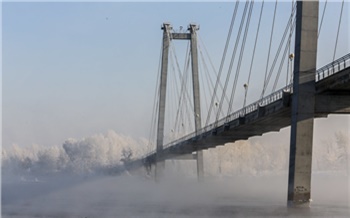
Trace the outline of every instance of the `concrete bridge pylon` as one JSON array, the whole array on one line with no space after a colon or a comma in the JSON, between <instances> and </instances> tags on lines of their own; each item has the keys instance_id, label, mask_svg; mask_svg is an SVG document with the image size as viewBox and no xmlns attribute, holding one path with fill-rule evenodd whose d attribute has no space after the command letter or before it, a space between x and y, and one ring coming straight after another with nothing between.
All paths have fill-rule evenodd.
<instances>
[{"instance_id":1,"label":"concrete bridge pylon","mask_svg":"<svg viewBox=\"0 0 350 218\"><path fill-rule=\"evenodd\" d=\"M293 88L292 103L291 126L290 154L289 163L288 192L288 206L309 206L311 201L311 185L313 132L315 108L315 77L316 71L317 49L318 23L318 17L319 1L297 1L296 27L295 42L295 54L294 67Z\"/></svg>"},{"instance_id":2,"label":"concrete bridge pylon","mask_svg":"<svg viewBox=\"0 0 350 218\"><path fill-rule=\"evenodd\" d=\"M161 67L160 90L159 110L158 117L157 135L156 162L155 177L158 182L161 177L165 167L165 161L162 157L164 134L165 113L167 80L168 62L170 40L190 40L191 49L190 50L191 54L192 76L193 93L194 111L193 110L195 125L195 132L201 129L201 119L200 96L199 79L198 62L197 39L197 35L196 31L200 28L195 24L189 24L188 29L190 33L171 33L172 28L169 23L163 23L162 27L163 33L162 60ZM204 174L203 155L203 151L197 151L197 154L195 155L197 163L197 176L199 181L203 180Z\"/></svg>"}]
</instances>

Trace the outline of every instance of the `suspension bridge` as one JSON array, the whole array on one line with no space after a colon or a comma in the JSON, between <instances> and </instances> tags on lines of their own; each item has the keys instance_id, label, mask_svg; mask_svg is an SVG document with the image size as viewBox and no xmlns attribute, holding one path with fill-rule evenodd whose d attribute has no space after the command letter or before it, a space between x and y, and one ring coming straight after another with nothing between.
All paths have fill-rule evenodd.
<instances>
[{"instance_id":1,"label":"suspension bridge","mask_svg":"<svg viewBox=\"0 0 350 218\"><path fill-rule=\"evenodd\" d=\"M197 160L197 171L199 180L203 179L203 150L259 135L291 126L291 133L288 188L288 205L309 205L311 193L311 164L312 158L313 124L315 118L325 117L329 114L350 114L350 55L348 50L339 55L339 40L348 31L343 19L345 1L338 4L334 17L336 22L332 24L335 34L330 41L323 25L327 19L332 3L312 1L304 2L290 2L288 13L282 12L285 18L278 18L278 10L282 3L246 1L242 3L235 2L232 17L224 50L218 72L204 47L197 42L199 26L190 23L187 30L175 31L169 23L162 24L163 36L157 88L155 95L154 110L150 137L156 136L156 147L150 146L150 152L128 164L128 167L155 166L155 175L158 180L165 169L165 160L175 158L193 158ZM333 41L333 49L328 51L332 56L329 63L317 70L318 47L323 36L327 42ZM181 69L173 42L180 40L188 41L184 67ZM224 65L229 51L231 38L236 38L228 67ZM244 92L237 89L238 84L243 84ZM259 82L262 83L261 93L257 91ZM285 28L276 28L277 23L282 23ZM192 78L188 77L191 64ZM173 88L173 92L167 93L168 87ZM170 58L171 67L167 67ZM172 70L174 75L167 74ZM253 82L253 78L260 81ZM222 74L227 71L226 77ZM271 87L271 92L267 91Z\"/></svg>"}]
</instances>

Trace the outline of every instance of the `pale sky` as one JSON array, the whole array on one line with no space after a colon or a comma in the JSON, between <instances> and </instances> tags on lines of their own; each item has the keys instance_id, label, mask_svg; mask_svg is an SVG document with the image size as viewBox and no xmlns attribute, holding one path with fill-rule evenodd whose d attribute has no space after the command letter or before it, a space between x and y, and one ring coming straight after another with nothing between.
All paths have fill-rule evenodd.
<instances>
[{"instance_id":1,"label":"pale sky","mask_svg":"<svg viewBox=\"0 0 350 218\"><path fill-rule=\"evenodd\" d=\"M26 145L34 144L47 145L60 145L68 138L80 138L111 130L135 137L148 137L151 121L154 92L156 84L162 36L161 26L162 22L170 22L175 29L186 28L189 23L196 23L200 25L199 33L204 42L217 70L219 66L234 6L233 2L212 3L208 2L176 3L161 2L151 3L139 3L114 2L110 3L2 3L2 127L3 147L13 144ZM329 3L319 41L318 68L330 62L333 55L334 41L341 3ZM336 58L349 53L349 1L345 5ZM280 16L288 15L291 6L290 2L279 3ZM262 31L267 31L271 24L263 20ZM267 2L266 7L267 13L273 9L273 2ZM277 29L283 29L282 18L276 21ZM254 9L258 12L260 1ZM320 12L325 4L320 2Z\"/></svg>"}]
</instances>

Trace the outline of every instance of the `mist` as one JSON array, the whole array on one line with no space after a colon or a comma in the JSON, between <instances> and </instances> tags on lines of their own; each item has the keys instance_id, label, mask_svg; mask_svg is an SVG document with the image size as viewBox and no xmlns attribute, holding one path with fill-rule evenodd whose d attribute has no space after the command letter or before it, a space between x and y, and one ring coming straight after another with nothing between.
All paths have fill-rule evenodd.
<instances>
[{"instance_id":1,"label":"mist","mask_svg":"<svg viewBox=\"0 0 350 218\"><path fill-rule=\"evenodd\" d=\"M14 145L2 150L2 217L190 217L248 217L267 216L282 217L286 216L327 217L349 217L349 139L346 132L338 131L330 137L323 138L314 149L312 184L312 207L305 210L286 208L288 171L288 137L276 143L256 137L246 141L240 141L204 151L205 180L198 184L196 176L196 162L192 161L166 160L166 172L160 183L155 183L153 178L143 169L127 172L122 165L123 149L130 149L134 159L150 150L146 139L136 139L110 131L104 134L99 134L80 139L68 139L60 146L51 147L36 145L25 147ZM267 135L263 138L283 136L286 129L275 135Z\"/></svg>"}]
</instances>

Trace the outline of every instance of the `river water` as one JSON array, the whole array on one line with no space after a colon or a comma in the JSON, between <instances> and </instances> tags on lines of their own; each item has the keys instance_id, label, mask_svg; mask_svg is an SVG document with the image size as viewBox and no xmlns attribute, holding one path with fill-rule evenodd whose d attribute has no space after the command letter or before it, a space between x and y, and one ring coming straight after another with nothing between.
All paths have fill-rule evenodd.
<instances>
[{"instance_id":1,"label":"river water","mask_svg":"<svg viewBox=\"0 0 350 218\"><path fill-rule=\"evenodd\" d=\"M208 178L202 183L198 183L195 178L183 178L178 175L168 175L161 183L156 183L150 178L126 175L114 177L110 176L77 176L67 175L43 176L31 177L2 175L2 217L80 217L84 218L97 217L145 217L149 218L168 217L192 218L197 217L350 217L350 213L348 200L349 194L348 176L344 174L324 173L313 174L312 204L310 208L286 208L287 173L275 175L245 176L224 176Z\"/></svg>"}]
</instances>

